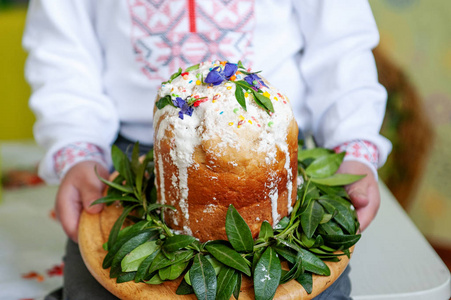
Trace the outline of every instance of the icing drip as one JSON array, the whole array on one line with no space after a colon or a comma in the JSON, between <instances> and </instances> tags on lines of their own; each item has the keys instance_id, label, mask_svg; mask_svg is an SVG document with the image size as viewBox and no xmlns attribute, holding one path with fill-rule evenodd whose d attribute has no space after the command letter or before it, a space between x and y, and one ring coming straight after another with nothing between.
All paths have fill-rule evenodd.
<instances>
[{"instance_id":1,"label":"icing drip","mask_svg":"<svg viewBox=\"0 0 451 300\"><path fill-rule=\"evenodd\" d=\"M162 155L160 154L158 154L158 174L160 183L159 190L160 188L161 201L160 199L162 205L166 203L165 196L165 192L164 177L163 164Z\"/></svg>"},{"instance_id":2,"label":"icing drip","mask_svg":"<svg viewBox=\"0 0 451 300\"><path fill-rule=\"evenodd\" d=\"M293 209L291 205L292 199L291 197L293 188L292 170L291 166L290 153L286 144L282 147L282 151L285 152L285 164L284 166L287 172L287 182L286 187L288 192L288 196L287 203L288 213L291 213L292 209Z\"/></svg>"},{"instance_id":3,"label":"icing drip","mask_svg":"<svg viewBox=\"0 0 451 300\"><path fill-rule=\"evenodd\" d=\"M268 187L270 191L268 195L271 201L271 208L273 224L274 225L279 221L280 217L278 213L278 183L279 179L277 177L275 173L271 173L269 180L269 182L270 182Z\"/></svg>"}]
</instances>

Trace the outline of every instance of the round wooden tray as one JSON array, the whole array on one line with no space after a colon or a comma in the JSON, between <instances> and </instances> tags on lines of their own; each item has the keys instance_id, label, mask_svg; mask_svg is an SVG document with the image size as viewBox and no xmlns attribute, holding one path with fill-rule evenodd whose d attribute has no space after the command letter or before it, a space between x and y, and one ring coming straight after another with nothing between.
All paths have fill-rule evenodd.
<instances>
[{"instance_id":1,"label":"round wooden tray","mask_svg":"<svg viewBox=\"0 0 451 300\"><path fill-rule=\"evenodd\" d=\"M115 279L109 278L109 269L102 269L102 262L107 252L101 247L107 240L111 228L122 211L123 207L112 205L106 208L99 214L90 214L83 212L80 220L79 233L79 245L82 257L89 271L96 279L100 283L113 294L121 299L196 299L195 295L177 296L175 292L182 279L182 276L174 281L168 281L158 285L151 285L143 283L128 282L117 284ZM341 256L339 262L325 262L329 266L331 273L330 277L313 275L313 291L309 296L298 282L294 280L279 286L275 295L274 299L280 300L289 299L311 299L318 295L333 283L337 279L347 266L349 259L345 256ZM254 295L252 279L244 276L240 294L240 299L254 299Z\"/></svg>"}]
</instances>

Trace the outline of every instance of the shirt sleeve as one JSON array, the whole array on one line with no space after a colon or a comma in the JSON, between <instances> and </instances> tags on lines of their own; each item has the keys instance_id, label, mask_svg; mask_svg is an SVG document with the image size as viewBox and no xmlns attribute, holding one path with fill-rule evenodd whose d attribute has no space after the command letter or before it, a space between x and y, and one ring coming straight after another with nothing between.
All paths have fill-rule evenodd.
<instances>
[{"instance_id":1,"label":"shirt sleeve","mask_svg":"<svg viewBox=\"0 0 451 300\"><path fill-rule=\"evenodd\" d=\"M46 154L39 167L39 175L48 183L58 183L59 179L56 173L53 158L56 152L67 145L82 141L97 145L109 160L110 146L116 137L119 126L119 118L113 101L103 92L102 73L104 67L103 51L96 36L95 27L95 9L96 1L80 0L55 1L49 0L35 0L30 2L23 40L23 46L29 53L25 69L25 75L32 88L32 95L29 102L30 108L34 111L37 120L34 127L34 133L37 143L47 150Z\"/></svg>"},{"instance_id":2,"label":"shirt sleeve","mask_svg":"<svg viewBox=\"0 0 451 300\"><path fill-rule=\"evenodd\" d=\"M391 149L391 143L379 133L385 112L386 100L386 91L378 82L376 67L372 51L379 41L379 34L368 2L360 0L339 1L333 0L303 0L294 2L305 44L300 63L301 72L307 86L306 105L312 120L312 127L308 129L313 135L318 145L331 149L353 140L363 140L374 144L379 152L378 167L383 165Z\"/></svg>"}]
</instances>

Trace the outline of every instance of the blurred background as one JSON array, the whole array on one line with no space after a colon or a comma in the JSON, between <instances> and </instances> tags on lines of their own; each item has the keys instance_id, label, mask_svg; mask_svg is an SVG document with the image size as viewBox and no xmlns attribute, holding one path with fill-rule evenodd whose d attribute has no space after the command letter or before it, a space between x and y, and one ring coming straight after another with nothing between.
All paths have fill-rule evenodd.
<instances>
[{"instance_id":1,"label":"blurred background","mask_svg":"<svg viewBox=\"0 0 451 300\"><path fill-rule=\"evenodd\" d=\"M443 0L370 0L382 40L375 53L381 83L387 88L389 96L386 118L384 122L383 133L394 143L394 150L387 163L380 171L381 177L420 230L430 242L449 267L451 262L451 187L449 176L451 169L451 29L450 23L451 1ZM2 160L2 184L4 191L26 186L43 184L35 173L37 161L43 152L33 144L32 127L35 118L26 104L31 91L23 78L23 69L26 55L21 46L21 39L26 13L26 1L0 0L0 141ZM26 159L12 159L22 153L25 150Z\"/></svg>"}]
</instances>

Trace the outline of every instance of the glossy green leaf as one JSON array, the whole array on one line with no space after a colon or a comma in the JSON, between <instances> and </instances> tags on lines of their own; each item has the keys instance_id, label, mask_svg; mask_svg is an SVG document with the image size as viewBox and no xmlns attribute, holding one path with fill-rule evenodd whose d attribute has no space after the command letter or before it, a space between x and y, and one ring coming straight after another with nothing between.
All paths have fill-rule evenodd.
<instances>
[{"instance_id":1,"label":"glossy green leaf","mask_svg":"<svg viewBox=\"0 0 451 300\"><path fill-rule=\"evenodd\" d=\"M303 266L306 270L316 274L321 275L330 276L330 270L328 266L320 259L310 252L287 240L277 239L280 243L292 249L301 254L302 262L303 262Z\"/></svg>"},{"instance_id":2,"label":"glossy green leaf","mask_svg":"<svg viewBox=\"0 0 451 300\"><path fill-rule=\"evenodd\" d=\"M163 283L163 281L160 277L158 273L155 274L155 275L151 277L152 278L146 281L144 281L145 283L153 285L157 285Z\"/></svg>"},{"instance_id":3,"label":"glossy green leaf","mask_svg":"<svg viewBox=\"0 0 451 300\"><path fill-rule=\"evenodd\" d=\"M176 291L176 294L179 295L184 295L193 294L194 292L194 291L191 285L186 282L185 277L181 282Z\"/></svg>"},{"instance_id":4,"label":"glossy green leaf","mask_svg":"<svg viewBox=\"0 0 451 300\"><path fill-rule=\"evenodd\" d=\"M282 272L280 261L276 254L275 250L270 247L268 247L263 254L260 259L256 266L254 273L254 291L256 300L268 300L273 299L280 281Z\"/></svg>"},{"instance_id":5,"label":"glossy green leaf","mask_svg":"<svg viewBox=\"0 0 451 300\"><path fill-rule=\"evenodd\" d=\"M233 249L225 245L219 244L207 244L205 247L208 252L220 262L228 266L238 270L249 276L251 275L250 268L249 268L247 260L244 258L237 252Z\"/></svg>"},{"instance_id":6,"label":"glossy green leaf","mask_svg":"<svg viewBox=\"0 0 451 300\"><path fill-rule=\"evenodd\" d=\"M261 226L257 241L258 240L267 241L269 238L274 236L273 228L272 227L270 223L266 221L263 221L261 225Z\"/></svg>"},{"instance_id":7,"label":"glossy green leaf","mask_svg":"<svg viewBox=\"0 0 451 300\"><path fill-rule=\"evenodd\" d=\"M331 221L328 222L323 224L320 224L318 232L323 235L342 235L344 234L342 229L341 228L338 224L331 220Z\"/></svg>"},{"instance_id":8,"label":"glossy green leaf","mask_svg":"<svg viewBox=\"0 0 451 300\"><path fill-rule=\"evenodd\" d=\"M115 222L110 232L108 240L108 249L112 249L112 248L115 243L117 239L118 234L125 220L125 219L133 209L137 207L137 205L135 205L124 208L121 214L117 220Z\"/></svg>"},{"instance_id":9,"label":"glossy green leaf","mask_svg":"<svg viewBox=\"0 0 451 300\"><path fill-rule=\"evenodd\" d=\"M91 206L97 204L106 203L104 204L112 203L117 201L141 203L135 197L129 196L121 196L107 195L107 196L100 198L94 201L91 205Z\"/></svg>"},{"instance_id":10,"label":"glossy green leaf","mask_svg":"<svg viewBox=\"0 0 451 300\"><path fill-rule=\"evenodd\" d=\"M148 223L148 222L144 220L134 224L131 226L126 227L119 231L116 238L116 241L110 249L107 245L108 252L103 261L102 266L105 269L110 267L113 259L117 252L124 243L141 232L142 230Z\"/></svg>"},{"instance_id":11,"label":"glossy green leaf","mask_svg":"<svg viewBox=\"0 0 451 300\"><path fill-rule=\"evenodd\" d=\"M279 231L283 231L288 225L290 221L291 220L287 217L283 217L276 225L274 228L275 230Z\"/></svg>"},{"instance_id":12,"label":"glossy green leaf","mask_svg":"<svg viewBox=\"0 0 451 300\"><path fill-rule=\"evenodd\" d=\"M148 205L147 210L148 214L149 213L157 209L166 208L170 209L174 211L176 211L176 208L173 206L164 204L155 203Z\"/></svg>"},{"instance_id":13,"label":"glossy green leaf","mask_svg":"<svg viewBox=\"0 0 451 300\"><path fill-rule=\"evenodd\" d=\"M350 205L346 206L346 205L338 201L330 199L320 199L319 202L326 210L329 213L334 215L333 219L343 227L347 232L352 234L356 232L355 224L354 219L354 215L350 209ZM335 209L338 213L334 214Z\"/></svg>"},{"instance_id":14,"label":"glossy green leaf","mask_svg":"<svg viewBox=\"0 0 451 300\"><path fill-rule=\"evenodd\" d=\"M189 67L184 71L187 72L193 71L199 69L200 65L201 64L195 64L197 65L193 65Z\"/></svg>"},{"instance_id":15,"label":"glossy green leaf","mask_svg":"<svg viewBox=\"0 0 451 300\"><path fill-rule=\"evenodd\" d=\"M160 248L157 248L152 254L145 258L139 266L135 277L135 282L139 282L143 280L148 275L150 266L155 258L160 252Z\"/></svg>"},{"instance_id":16,"label":"glossy green leaf","mask_svg":"<svg viewBox=\"0 0 451 300\"><path fill-rule=\"evenodd\" d=\"M163 247L164 249L171 252L178 250L187 246L194 242L196 240L193 236L185 235L175 235L171 237L169 237L164 241Z\"/></svg>"},{"instance_id":17,"label":"glossy green leaf","mask_svg":"<svg viewBox=\"0 0 451 300\"><path fill-rule=\"evenodd\" d=\"M129 186L124 186L120 184L113 182L111 182L105 179L98 176L101 181L108 186L112 188L120 191L126 193L133 193L133 188Z\"/></svg>"},{"instance_id":18,"label":"glossy green leaf","mask_svg":"<svg viewBox=\"0 0 451 300\"><path fill-rule=\"evenodd\" d=\"M174 253L174 259L168 259L162 252L162 251L156 256L151 265L148 272L149 273L159 270L168 266L174 264L181 262L188 261L192 258L194 254L192 250L184 250L182 251L178 251Z\"/></svg>"},{"instance_id":19,"label":"glossy green leaf","mask_svg":"<svg viewBox=\"0 0 451 300\"><path fill-rule=\"evenodd\" d=\"M148 241L155 238L159 235L158 231L154 230L144 230L142 232L125 242L116 254L113 259L111 266L110 273L110 277L114 278L118 276L121 272L121 262L127 254L139 246Z\"/></svg>"},{"instance_id":20,"label":"glossy green leaf","mask_svg":"<svg viewBox=\"0 0 451 300\"><path fill-rule=\"evenodd\" d=\"M218 275L217 282L217 291L216 300L229 300L231 297L235 288L237 281L238 274L235 270L235 269L224 266L220 271Z\"/></svg>"},{"instance_id":21,"label":"glossy green leaf","mask_svg":"<svg viewBox=\"0 0 451 300\"><path fill-rule=\"evenodd\" d=\"M129 254L127 254L121 262L121 266L122 272L130 272L137 271L140 265L146 257L150 256L158 247L156 241L148 241L132 250Z\"/></svg>"},{"instance_id":22,"label":"glossy green leaf","mask_svg":"<svg viewBox=\"0 0 451 300\"><path fill-rule=\"evenodd\" d=\"M131 187L132 186L133 186L134 181L134 177L132 171L132 167L129 159L125 153L118 147L114 144L112 147L112 154L113 165L116 170L125 178L127 186Z\"/></svg>"},{"instance_id":23,"label":"glossy green leaf","mask_svg":"<svg viewBox=\"0 0 451 300\"><path fill-rule=\"evenodd\" d=\"M286 273L282 276L280 280L280 284L283 284L291 280L299 277L304 271L304 269L302 265L302 258L300 253L299 252L296 258L296 261L292 268Z\"/></svg>"},{"instance_id":24,"label":"glossy green leaf","mask_svg":"<svg viewBox=\"0 0 451 300\"><path fill-rule=\"evenodd\" d=\"M257 92L253 90L252 89L253 93L255 102L264 109L273 113L274 113L274 110L273 105L270 99Z\"/></svg>"},{"instance_id":25,"label":"glossy green leaf","mask_svg":"<svg viewBox=\"0 0 451 300\"><path fill-rule=\"evenodd\" d=\"M187 267L189 262L187 261L181 261L183 262L176 263L164 268L159 270L158 273L161 280L174 280L180 276L186 268Z\"/></svg>"},{"instance_id":26,"label":"glossy green leaf","mask_svg":"<svg viewBox=\"0 0 451 300\"><path fill-rule=\"evenodd\" d=\"M319 184L315 184L317 187L323 193L321 194L325 194L329 196L335 196L347 199L349 199L349 197L344 187L342 186L328 186Z\"/></svg>"},{"instance_id":27,"label":"glossy green leaf","mask_svg":"<svg viewBox=\"0 0 451 300\"><path fill-rule=\"evenodd\" d=\"M322 148L315 148L311 149L298 151L298 161L302 161L309 158L312 159L316 159L320 157L327 156L334 153L333 151L328 149Z\"/></svg>"},{"instance_id":28,"label":"glossy green leaf","mask_svg":"<svg viewBox=\"0 0 451 300\"><path fill-rule=\"evenodd\" d=\"M226 217L226 221L225 226L227 236L229 241L235 250L239 252L252 252L254 243L250 229L246 222L244 220L232 204L231 204L228 209Z\"/></svg>"},{"instance_id":29,"label":"glossy green leaf","mask_svg":"<svg viewBox=\"0 0 451 300\"><path fill-rule=\"evenodd\" d=\"M330 154L325 156L321 156L314 160L305 170L306 173L313 178L324 178L329 177L336 173L342 162L345 154L345 152L335 154Z\"/></svg>"},{"instance_id":30,"label":"glossy green leaf","mask_svg":"<svg viewBox=\"0 0 451 300\"><path fill-rule=\"evenodd\" d=\"M297 252L285 246L279 244L274 246L273 245L273 249L281 256L286 260L292 264L294 264L296 261Z\"/></svg>"},{"instance_id":31,"label":"glossy green leaf","mask_svg":"<svg viewBox=\"0 0 451 300\"><path fill-rule=\"evenodd\" d=\"M237 85L236 84L235 95L237 101L244 110L247 111L246 104L245 96L241 86Z\"/></svg>"},{"instance_id":32,"label":"glossy green leaf","mask_svg":"<svg viewBox=\"0 0 451 300\"><path fill-rule=\"evenodd\" d=\"M309 238L304 234L302 234L301 237L301 241L305 248L309 248L316 247L320 246L324 244L324 242L321 236L319 235L315 237L317 238Z\"/></svg>"},{"instance_id":33,"label":"glossy green leaf","mask_svg":"<svg viewBox=\"0 0 451 300\"><path fill-rule=\"evenodd\" d=\"M301 224L304 231L308 238L312 237L317 227L320 223L322 219L324 214L324 210L322 206L315 200L311 200L305 211L301 214Z\"/></svg>"},{"instance_id":34,"label":"glossy green leaf","mask_svg":"<svg viewBox=\"0 0 451 300\"><path fill-rule=\"evenodd\" d=\"M162 109L168 105L175 107L174 102L173 104L172 99L170 95L167 95L161 98L156 102L156 106L158 109Z\"/></svg>"},{"instance_id":35,"label":"glossy green leaf","mask_svg":"<svg viewBox=\"0 0 451 300\"><path fill-rule=\"evenodd\" d=\"M323 224L328 222L333 218L334 214L324 214L322 220L321 219L320 224Z\"/></svg>"},{"instance_id":36,"label":"glossy green leaf","mask_svg":"<svg viewBox=\"0 0 451 300\"><path fill-rule=\"evenodd\" d=\"M134 174L136 175L139 169L140 164L139 157L139 143L140 142L136 141L133 147L131 158L131 167Z\"/></svg>"},{"instance_id":37,"label":"glossy green leaf","mask_svg":"<svg viewBox=\"0 0 451 300\"><path fill-rule=\"evenodd\" d=\"M121 283L128 282L134 280L136 272L129 272L125 273L121 273L116 279L116 283Z\"/></svg>"},{"instance_id":38,"label":"glossy green leaf","mask_svg":"<svg viewBox=\"0 0 451 300\"><path fill-rule=\"evenodd\" d=\"M357 243L361 236L360 234L356 235L327 235L323 236L326 245L336 249L347 249L351 247L355 244Z\"/></svg>"},{"instance_id":39,"label":"glossy green leaf","mask_svg":"<svg viewBox=\"0 0 451 300\"><path fill-rule=\"evenodd\" d=\"M191 284L196 295L198 299L213 300L216 298L217 280L215 272L209 261L200 253L195 255L192 267L190 269L190 278Z\"/></svg>"},{"instance_id":40,"label":"glossy green leaf","mask_svg":"<svg viewBox=\"0 0 451 300\"><path fill-rule=\"evenodd\" d=\"M304 287L305 291L309 294L311 294L313 289L313 282L312 273L308 272L305 272L295 279Z\"/></svg>"},{"instance_id":41,"label":"glossy green leaf","mask_svg":"<svg viewBox=\"0 0 451 300\"><path fill-rule=\"evenodd\" d=\"M357 181L365 177L365 175L344 174L339 174L338 173L326 178L311 178L312 182L328 186L338 186L347 185Z\"/></svg>"},{"instance_id":42,"label":"glossy green leaf","mask_svg":"<svg viewBox=\"0 0 451 300\"><path fill-rule=\"evenodd\" d=\"M239 299L240 291L241 291L242 277L241 273L237 273L237 282L235 288L233 292L233 296L235 297L235 300L237 300Z\"/></svg>"}]
</instances>

